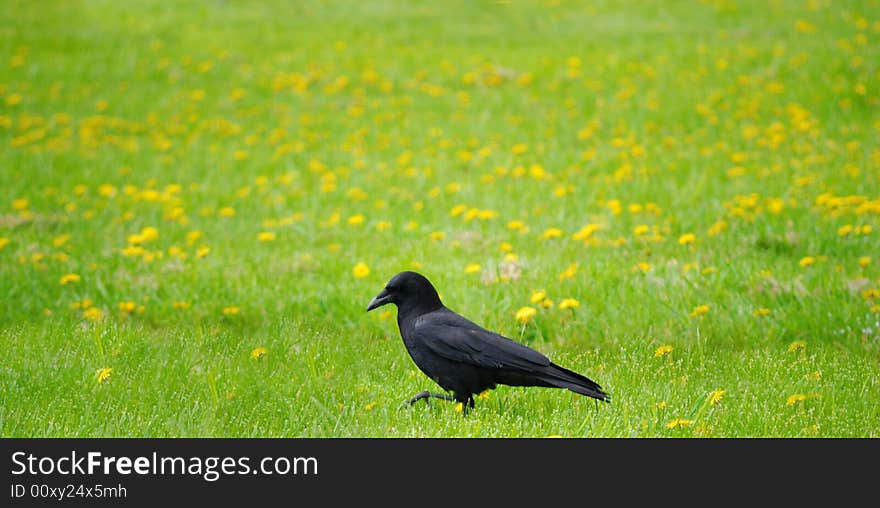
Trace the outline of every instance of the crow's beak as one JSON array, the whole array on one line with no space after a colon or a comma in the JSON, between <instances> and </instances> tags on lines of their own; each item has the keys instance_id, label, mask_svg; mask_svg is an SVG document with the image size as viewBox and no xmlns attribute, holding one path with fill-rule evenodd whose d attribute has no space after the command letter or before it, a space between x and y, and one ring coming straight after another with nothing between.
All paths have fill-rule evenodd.
<instances>
[{"instance_id":1,"label":"crow's beak","mask_svg":"<svg viewBox=\"0 0 880 508\"><path fill-rule=\"evenodd\" d=\"M368 312L378 307L382 306L386 304L391 303L391 296L386 289L384 289L370 301L366 309Z\"/></svg>"}]
</instances>

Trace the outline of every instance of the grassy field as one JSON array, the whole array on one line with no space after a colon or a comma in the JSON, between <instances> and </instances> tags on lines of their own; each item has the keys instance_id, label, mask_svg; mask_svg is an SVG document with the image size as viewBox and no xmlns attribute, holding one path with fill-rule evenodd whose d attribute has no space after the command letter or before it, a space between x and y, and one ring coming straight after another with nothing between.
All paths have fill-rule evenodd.
<instances>
[{"instance_id":1,"label":"grassy field","mask_svg":"<svg viewBox=\"0 0 880 508\"><path fill-rule=\"evenodd\" d=\"M0 436L538 437L880 437L880 1L407 2L11 1L0 8ZM399 338L393 306L367 314L364 307L393 274L411 268L432 279L447 306L598 381L614 398L610 406L561 390L501 387L481 397L467 418L449 403L400 407L414 392L438 388L414 367Z\"/></svg>"}]
</instances>

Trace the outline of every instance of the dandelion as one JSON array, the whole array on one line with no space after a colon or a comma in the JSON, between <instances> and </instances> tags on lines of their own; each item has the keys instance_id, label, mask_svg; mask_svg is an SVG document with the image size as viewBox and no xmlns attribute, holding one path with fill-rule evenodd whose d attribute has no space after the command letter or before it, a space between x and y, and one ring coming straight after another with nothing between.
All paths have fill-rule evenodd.
<instances>
[{"instance_id":1,"label":"dandelion","mask_svg":"<svg viewBox=\"0 0 880 508\"><path fill-rule=\"evenodd\" d=\"M714 391L710 393L708 397L708 401L710 405L714 405L720 403L726 393L726 390L720 389Z\"/></svg>"},{"instance_id":2,"label":"dandelion","mask_svg":"<svg viewBox=\"0 0 880 508\"><path fill-rule=\"evenodd\" d=\"M59 248L61 247L69 241L71 237L69 234L63 234L54 238L52 243L54 247Z\"/></svg>"},{"instance_id":3,"label":"dandelion","mask_svg":"<svg viewBox=\"0 0 880 508\"><path fill-rule=\"evenodd\" d=\"M362 278L366 277L370 274L370 270L368 266L363 262L359 262L353 267L352 271L353 275L357 278Z\"/></svg>"},{"instance_id":4,"label":"dandelion","mask_svg":"<svg viewBox=\"0 0 880 508\"><path fill-rule=\"evenodd\" d=\"M531 303L535 303L536 304L542 302L546 297L546 291L542 289L540 290L536 290L532 292L530 299Z\"/></svg>"},{"instance_id":5,"label":"dandelion","mask_svg":"<svg viewBox=\"0 0 880 508\"><path fill-rule=\"evenodd\" d=\"M471 274L480 272L481 268L481 265L474 263L467 265L464 270L466 274Z\"/></svg>"},{"instance_id":6,"label":"dandelion","mask_svg":"<svg viewBox=\"0 0 880 508\"><path fill-rule=\"evenodd\" d=\"M765 308L758 308L753 311L752 315L755 317L761 317L769 315L771 312L769 309Z\"/></svg>"},{"instance_id":7,"label":"dandelion","mask_svg":"<svg viewBox=\"0 0 880 508\"><path fill-rule=\"evenodd\" d=\"M816 260L813 256L805 256L799 261L799 265L802 267L808 267L814 264Z\"/></svg>"},{"instance_id":8,"label":"dandelion","mask_svg":"<svg viewBox=\"0 0 880 508\"><path fill-rule=\"evenodd\" d=\"M787 350L790 352L795 352L805 350L806 346L806 341L800 340L792 342L788 347Z\"/></svg>"},{"instance_id":9,"label":"dandelion","mask_svg":"<svg viewBox=\"0 0 880 508\"><path fill-rule=\"evenodd\" d=\"M347 219L347 223L352 226L359 226L364 223L366 219L364 215L360 214L356 214L351 216Z\"/></svg>"},{"instance_id":10,"label":"dandelion","mask_svg":"<svg viewBox=\"0 0 880 508\"><path fill-rule=\"evenodd\" d=\"M221 217L231 217L235 216L236 212L234 208L230 207L223 207L218 210L218 215Z\"/></svg>"},{"instance_id":11,"label":"dandelion","mask_svg":"<svg viewBox=\"0 0 880 508\"><path fill-rule=\"evenodd\" d=\"M258 234L257 237L258 241L263 242L270 242L275 240L277 236L275 232L263 231Z\"/></svg>"},{"instance_id":12,"label":"dandelion","mask_svg":"<svg viewBox=\"0 0 880 508\"><path fill-rule=\"evenodd\" d=\"M665 356L669 354L673 351L673 346L669 345L663 345L659 347L654 351L654 357L656 358Z\"/></svg>"},{"instance_id":13,"label":"dandelion","mask_svg":"<svg viewBox=\"0 0 880 508\"><path fill-rule=\"evenodd\" d=\"M0 249L2 249L6 247L10 242L9 238L5 237L0 237Z\"/></svg>"},{"instance_id":14,"label":"dandelion","mask_svg":"<svg viewBox=\"0 0 880 508\"><path fill-rule=\"evenodd\" d=\"M127 314L133 312L137 307L137 303L131 301L118 302L118 309L123 313Z\"/></svg>"},{"instance_id":15,"label":"dandelion","mask_svg":"<svg viewBox=\"0 0 880 508\"><path fill-rule=\"evenodd\" d=\"M186 241L189 246L194 245L203 235L202 231L196 230L191 230L186 235Z\"/></svg>"},{"instance_id":16,"label":"dandelion","mask_svg":"<svg viewBox=\"0 0 880 508\"><path fill-rule=\"evenodd\" d=\"M441 231L435 231L437 232L432 232L429 236L430 240L433 241L437 241L441 240L445 238L445 233Z\"/></svg>"},{"instance_id":17,"label":"dandelion","mask_svg":"<svg viewBox=\"0 0 880 508\"><path fill-rule=\"evenodd\" d=\"M529 322L536 316L537 312L534 307L524 306L516 311L515 317L516 321L525 325Z\"/></svg>"},{"instance_id":18,"label":"dandelion","mask_svg":"<svg viewBox=\"0 0 880 508\"><path fill-rule=\"evenodd\" d=\"M97 322L103 319L104 315L103 311L96 307L89 307L83 311L82 316L86 319L93 322Z\"/></svg>"},{"instance_id":19,"label":"dandelion","mask_svg":"<svg viewBox=\"0 0 880 508\"><path fill-rule=\"evenodd\" d=\"M648 263L644 262L639 262L633 269L633 271L640 271L644 273L646 273L652 270L652 266Z\"/></svg>"},{"instance_id":20,"label":"dandelion","mask_svg":"<svg viewBox=\"0 0 880 508\"><path fill-rule=\"evenodd\" d=\"M159 237L159 231L154 227L147 226L142 229L140 233L140 238L141 236L143 242L149 242L155 240Z\"/></svg>"},{"instance_id":21,"label":"dandelion","mask_svg":"<svg viewBox=\"0 0 880 508\"><path fill-rule=\"evenodd\" d=\"M191 305L190 303L185 301L174 301L171 306L175 309L181 310L188 309L192 306Z\"/></svg>"},{"instance_id":22,"label":"dandelion","mask_svg":"<svg viewBox=\"0 0 880 508\"><path fill-rule=\"evenodd\" d=\"M676 418L667 423L666 426L669 429L681 428L693 425L696 422L693 420L684 419L680 418Z\"/></svg>"},{"instance_id":23,"label":"dandelion","mask_svg":"<svg viewBox=\"0 0 880 508\"><path fill-rule=\"evenodd\" d=\"M201 246L196 252L196 257L200 259L205 257L209 254L210 250L210 248L205 246Z\"/></svg>"},{"instance_id":24,"label":"dandelion","mask_svg":"<svg viewBox=\"0 0 880 508\"><path fill-rule=\"evenodd\" d=\"M563 232L560 228L552 227L545 230L542 236L543 240L548 240L558 238L563 236Z\"/></svg>"},{"instance_id":25,"label":"dandelion","mask_svg":"<svg viewBox=\"0 0 880 508\"><path fill-rule=\"evenodd\" d=\"M700 305L695 307L689 315L691 318L701 317L709 313L710 308L709 306L704 304L705 305Z\"/></svg>"},{"instance_id":26,"label":"dandelion","mask_svg":"<svg viewBox=\"0 0 880 508\"><path fill-rule=\"evenodd\" d=\"M694 243L696 238L694 234L690 233L687 233L680 236L678 241L680 245L686 245Z\"/></svg>"},{"instance_id":27,"label":"dandelion","mask_svg":"<svg viewBox=\"0 0 880 508\"><path fill-rule=\"evenodd\" d=\"M716 222L708 229L707 234L710 236L716 236L722 233L727 229L728 225L726 221L722 220Z\"/></svg>"},{"instance_id":28,"label":"dandelion","mask_svg":"<svg viewBox=\"0 0 880 508\"><path fill-rule=\"evenodd\" d=\"M864 267L868 266L871 262L871 258L868 256L862 256L858 258L858 263L860 267ZM2 248L2 243L3 239L1 237L0 239L0 248Z\"/></svg>"},{"instance_id":29,"label":"dandelion","mask_svg":"<svg viewBox=\"0 0 880 508\"><path fill-rule=\"evenodd\" d=\"M267 354L268 350L264 347L257 347L250 352L250 358L255 359L259 359L263 357Z\"/></svg>"},{"instance_id":30,"label":"dandelion","mask_svg":"<svg viewBox=\"0 0 880 508\"><path fill-rule=\"evenodd\" d=\"M563 310L571 308L572 309L579 307L580 304L579 301L573 298L564 298L559 304L559 309Z\"/></svg>"},{"instance_id":31,"label":"dandelion","mask_svg":"<svg viewBox=\"0 0 880 508\"><path fill-rule=\"evenodd\" d=\"M236 306L227 306L222 309L222 313L226 316L231 316L239 314L241 310L240 307Z\"/></svg>"},{"instance_id":32,"label":"dandelion","mask_svg":"<svg viewBox=\"0 0 880 508\"><path fill-rule=\"evenodd\" d=\"M80 282L81 278L79 274L73 273L69 273L62 276L59 281L61 285L68 285L68 284Z\"/></svg>"},{"instance_id":33,"label":"dandelion","mask_svg":"<svg viewBox=\"0 0 880 508\"><path fill-rule=\"evenodd\" d=\"M578 270L578 264L575 263L571 264L564 270L560 273L559 278L560 281L564 280L571 279L575 276Z\"/></svg>"},{"instance_id":34,"label":"dandelion","mask_svg":"<svg viewBox=\"0 0 880 508\"><path fill-rule=\"evenodd\" d=\"M801 393L797 393L789 396L786 400L786 406L793 406L800 403L804 402L808 398L806 394Z\"/></svg>"},{"instance_id":35,"label":"dandelion","mask_svg":"<svg viewBox=\"0 0 880 508\"><path fill-rule=\"evenodd\" d=\"M113 369L105 367L97 370L96 375L96 383L102 383L109 380L111 373Z\"/></svg>"},{"instance_id":36,"label":"dandelion","mask_svg":"<svg viewBox=\"0 0 880 508\"><path fill-rule=\"evenodd\" d=\"M25 198L20 198L12 201L12 206L13 210L19 211L23 211L29 208L29 200Z\"/></svg>"}]
</instances>

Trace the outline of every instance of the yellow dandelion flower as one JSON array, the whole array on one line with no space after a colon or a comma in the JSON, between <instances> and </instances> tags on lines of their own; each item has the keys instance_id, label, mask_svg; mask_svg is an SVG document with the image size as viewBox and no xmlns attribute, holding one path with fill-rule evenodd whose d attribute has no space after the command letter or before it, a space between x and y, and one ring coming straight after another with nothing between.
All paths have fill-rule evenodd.
<instances>
[{"instance_id":1,"label":"yellow dandelion flower","mask_svg":"<svg viewBox=\"0 0 880 508\"><path fill-rule=\"evenodd\" d=\"M806 341L800 340L792 342L788 347L787 350L790 352L795 352L805 350L806 346Z\"/></svg>"},{"instance_id":2,"label":"yellow dandelion flower","mask_svg":"<svg viewBox=\"0 0 880 508\"><path fill-rule=\"evenodd\" d=\"M10 242L10 240L6 237L0 237L0 249L2 249L6 247Z\"/></svg>"},{"instance_id":3,"label":"yellow dandelion flower","mask_svg":"<svg viewBox=\"0 0 880 508\"><path fill-rule=\"evenodd\" d=\"M802 267L806 267L810 266L814 264L816 260L813 256L805 256L799 261L799 265Z\"/></svg>"},{"instance_id":4,"label":"yellow dandelion flower","mask_svg":"<svg viewBox=\"0 0 880 508\"><path fill-rule=\"evenodd\" d=\"M564 298L560 303L558 308L562 310L570 308L576 308L580 305L579 301L573 298Z\"/></svg>"},{"instance_id":5,"label":"yellow dandelion flower","mask_svg":"<svg viewBox=\"0 0 880 508\"><path fill-rule=\"evenodd\" d=\"M140 236L144 242L149 242L154 240L158 238L159 234L158 230L154 227L147 226L141 229Z\"/></svg>"},{"instance_id":6,"label":"yellow dandelion flower","mask_svg":"<svg viewBox=\"0 0 880 508\"><path fill-rule=\"evenodd\" d=\"M104 314L102 310L96 307L89 307L83 311L82 316L86 319L95 322L102 320L104 316Z\"/></svg>"},{"instance_id":7,"label":"yellow dandelion flower","mask_svg":"<svg viewBox=\"0 0 880 508\"><path fill-rule=\"evenodd\" d=\"M259 359L263 357L267 354L268 350L264 347L257 347L250 352L250 358L255 359Z\"/></svg>"},{"instance_id":8,"label":"yellow dandelion flower","mask_svg":"<svg viewBox=\"0 0 880 508\"><path fill-rule=\"evenodd\" d=\"M363 224L366 220L365 216L361 214L356 214L351 216L347 219L347 223L352 226L359 226Z\"/></svg>"},{"instance_id":9,"label":"yellow dandelion flower","mask_svg":"<svg viewBox=\"0 0 880 508\"><path fill-rule=\"evenodd\" d=\"M710 308L709 306L704 304L705 305L700 305L695 307L689 315L692 317L701 317L709 313Z\"/></svg>"},{"instance_id":10,"label":"yellow dandelion flower","mask_svg":"<svg viewBox=\"0 0 880 508\"><path fill-rule=\"evenodd\" d=\"M636 236L642 236L647 234L650 230L649 226L643 224L641 225L637 225L633 230L633 234Z\"/></svg>"},{"instance_id":11,"label":"yellow dandelion flower","mask_svg":"<svg viewBox=\"0 0 880 508\"><path fill-rule=\"evenodd\" d=\"M196 257L198 258L202 258L206 257L209 253L210 252L210 248L206 246L201 246L196 252Z\"/></svg>"},{"instance_id":12,"label":"yellow dandelion flower","mask_svg":"<svg viewBox=\"0 0 880 508\"><path fill-rule=\"evenodd\" d=\"M131 301L118 302L118 308L121 312L126 313L130 313L134 311L137 307L137 303Z\"/></svg>"},{"instance_id":13,"label":"yellow dandelion flower","mask_svg":"<svg viewBox=\"0 0 880 508\"><path fill-rule=\"evenodd\" d=\"M25 198L19 198L21 199L16 199L12 201L12 207L14 210L21 211L28 209L29 205L29 200Z\"/></svg>"},{"instance_id":14,"label":"yellow dandelion flower","mask_svg":"<svg viewBox=\"0 0 880 508\"><path fill-rule=\"evenodd\" d=\"M437 232L432 232L429 236L430 240L434 241L438 241L444 239L446 235L445 234L444 232L440 231L435 231Z\"/></svg>"},{"instance_id":15,"label":"yellow dandelion flower","mask_svg":"<svg viewBox=\"0 0 880 508\"><path fill-rule=\"evenodd\" d=\"M721 402L723 398L726 393L726 390L720 389L712 392L708 395L708 401L710 405L714 405Z\"/></svg>"},{"instance_id":16,"label":"yellow dandelion flower","mask_svg":"<svg viewBox=\"0 0 880 508\"><path fill-rule=\"evenodd\" d=\"M450 215L454 217L462 214L469 208L465 205L461 204L452 208L450 212Z\"/></svg>"},{"instance_id":17,"label":"yellow dandelion flower","mask_svg":"<svg viewBox=\"0 0 880 508\"><path fill-rule=\"evenodd\" d=\"M474 263L467 265L464 270L466 274L470 274L477 273L481 271L481 265Z\"/></svg>"},{"instance_id":18,"label":"yellow dandelion flower","mask_svg":"<svg viewBox=\"0 0 880 508\"><path fill-rule=\"evenodd\" d=\"M634 267L633 271L640 271L644 273L646 273L652 270L652 266L648 263L644 262L640 262Z\"/></svg>"},{"instance_id":19,"label":"yellow dandelion flower","mask_svg":"<svg viewBox=\"0 0 880 508\"><path fill-rule=\"evenodd\" d=\"M226 316L231 316L239 314L241 310L240 307L236 306L228 306L222 309L222 313Z\"/></svg>"},{"instance_id":20,"label":"yellow dandelion flower","mask_svg":"<svg viewBox=\"0 0 880 508\"><path fill-rule=\"evenodd\" d=\"M189 309L192 305L188 302L184 301L174 301L172 305L173 309Z\"/></svg>"},{"instance_id":21,"label":"yellow dandelion flower","mask_svg":"<svg viewBox=\"0 0 880 508\"><path fill-rule=\"evenodd\" d=\"M654 352L654 357L661 357L665 356L669 354L674 350L673 346L669 345L665 345L658 347Z\"/></svg>"},{"instance_id":22,"label":"yellow dandelion flower","mask_svg":"<svg viewBox=\"0 0 880 508\"><path fill-rule=\"evenodd\" d=\"M191 230L186 235L186 240L188 245L194 245L204 234L199 230Z\"/></svg>"},{"instance_id":23,"label":"yellow dandelion flower","mask_svg":"<svg viewBox=\"0 0 880 508\"><path fill-rule=\"evenodd\" d=\"M536 290L532 292L530 299L531 303L539 303L543 301L546 297L546 291L542 289L540 290Z\"/></svg>"},{"instance_id":24,"label":"yellow dandelion flower","mask_svg":"<svg viewBox=\"0 0 880 508\"><path fill-rule=\"evenodd\" d=\"M524 306L517 310L515 317L516 321L521 323L526 324L532 320L537 313L536 309L532 307L528 306Z\"/></svg>"},{"instance_id":25,"label":"yellow dandelion flower","mask_svg":"<svg viewBox=\"0 0 880 508\"><path fill-rule=\"evenodd\" d=\"M566 269L561 272L559 278L560 281L569 279L573 278L576 274L578 270L578 264L574 263L569 265Z\"/></svg>"},{"instance_id":26,"label":"yellow dandelion flower","mask_svg":"<svg viewBox=\"0 0 880 508\"><path fill-rule=\"evenodd\" d=\"M695 235L691 233L687 233L680 236L678 241L680 245L686 245L694 243L696 239Z\"/></svg>"},{"instance_id":27,"label":"yellow dandelion flower","mask_svg":"<svg viewBox=\"0 0 880 508\"><path fill-rule=\"evenodd\" d=\"M353 275L357 278L362 278L366 277L370 274L370 270L368 266L363 262L359 262L353 267L352 271Z\"/></svg>"},{"instance_id":28,"label":"yellow dandelion flower","mask_svg":"<svg viewBox=\"0 0 880 508\"><path fill-rule=\"evenodd\" d=\"M864 267L865 267L871 263L871 258L868 256L863 256L858 258L858 262L859 266ZM2 240L4 239L0 239L0 247L2 247Z\"/></svg>"},{"instance_id":29,"label":"yellow dandelion flower","mask_svg":"<svg viewBox=\"0 0 880 508\"><path fill-rule=\"evenodd\" d=\"M708 230L707 233L710 236L716 236L722 233L727 229L728 223L723 220L715 222Z\"/></svg>"},{"instance_id":30,"label":"yellow dandelion flower","mask_svg":"<svg viewBox=\"0 0 880 508\"><path fill-rule=\"evenodd\" d=\"M68 284L80 282L81 278L79 274L73 273L69 273L62 276L59 281L61 285L66 285Z\"/></svg>"},{"instance_id":31,"label":"yellow dandelion flower","mask_svg":"<svg viewBox=\"0 0 880 508\"><path fill-rule=\"evenodd\" d=\"M109 380L111 373L113 369L105 367L97 370L96 375L96 383L102 383Z\"/></svg>"},{"instance_id":32,"label":"yellow dandelion flower","mask_svg":"<svg viewBox=\"0 0 880 508\"><path fill-rule=\"evenodd\" d=\"M277 236L275 232L263 231L258 234L257 237L258 241L263 242L270 242L275 240Z\"/></svg>"},{"instance_id":33,"label":"yellow dandelion flower","mask_svg":"<svg viewBox=\"0 0 880 508\"><path fill-rule=\"evenodd\" d=\"M753 311L752 315L755 317L760 317L765 316L770 314L771 312L769 309L765 308L758 308Z\"/></svg>"},{"instance_id":34,"label":"yellow dandelion flower","mask_svg":"<svg viewBox=\"0 0 880 508\"><path fill-rule=\"evenodd\" d=\"M693 425L696 422L693 420L684 419L680 418L676 418L667 423L666 426L669 429L681 428Z\"/></svg>"},{"instance_id":35,"label":"yellow dandelion flower","mask_svg":"<svg viewBox=\"0 0 880 508\"><path fill-rule=\"evenodd\" d=\"M802 393L797 393L789 396L786 400L786 406L793 406L797 404L801 403L807 399L807 395Z\"/></svg>"},{"instance_id":36,"label":"yellow dandelion flower","mask_svg":"<svg viewBox=\"0 0 880 508\"><path fill-rule=\"evenodd\" d=\"M545 230L542 236L543 240L548 240L558 238L563 236L563 232L560 228L552 227Z\"/></svg>"},{"instance_id":37,"label":"yellow dandelion flower","mask_svg":"<svg viewBox=\"0 0 880 508\"><path fill-rule=\"evenodd\" d=\"M230 207L224 207L219 209L217 213L221 217L231 217L235 216L236 212L234 208Z\"/></svg>"},{"instance_id":38,"label":"yellow dandelion flower","mask_svg":"<svg viewBox=\"0 0 880 508\"><path fill-rule=\"evenodd\" d=\"M69 234L62 234L54 238L52 242L54 247L59 248L61 247L69 241L71 237Z\"/></svg>"}]
</instances>

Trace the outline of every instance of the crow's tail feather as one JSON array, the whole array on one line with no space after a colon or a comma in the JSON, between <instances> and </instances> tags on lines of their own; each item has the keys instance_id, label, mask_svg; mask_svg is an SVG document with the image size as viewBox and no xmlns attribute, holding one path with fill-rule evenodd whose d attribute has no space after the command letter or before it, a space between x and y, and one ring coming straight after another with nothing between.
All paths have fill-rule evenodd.
<instances>
[{"instance_id":1,"label":"crow's tail feather","mask_svg":"<svg viewBox=\"0 0 880 508\"><path fill-rule=\"evenodd\" d=\"M542 380L555 387L567 389L576 393L607 402L611 402L611 396L605 392L599 384L583 375L552 363L541 373Z\"/></svg>"}]
</instances>

